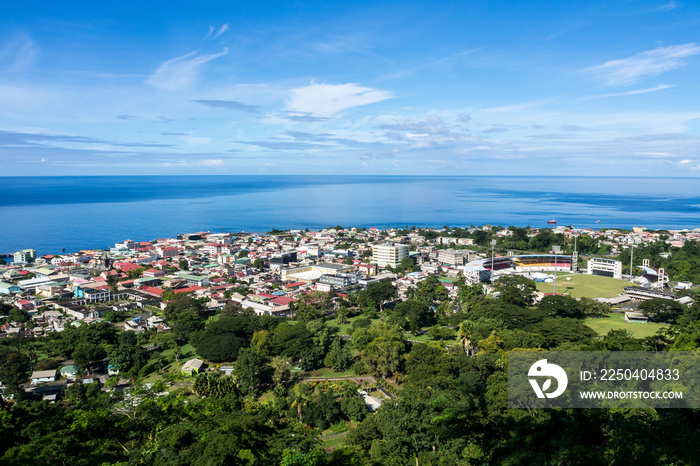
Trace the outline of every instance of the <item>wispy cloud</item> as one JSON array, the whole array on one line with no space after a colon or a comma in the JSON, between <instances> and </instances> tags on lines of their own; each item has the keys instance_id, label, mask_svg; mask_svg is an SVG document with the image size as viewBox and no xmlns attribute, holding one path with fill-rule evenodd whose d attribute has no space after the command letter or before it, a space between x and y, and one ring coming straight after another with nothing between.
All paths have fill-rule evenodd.
<instances>
[{"instance_id":1,"label":"wispy cloud","mask_svg":"<svg viewBox=\"0 0 700 466\"><path fill-rule=\"evenodd\" d=\"M457 117L457 121L461 123L467 123L471 121L472 119L472 117L468 114L464 114L460 113Z\"/></svg>"},{"instance_id":2,"label":"wispy cloud","mask_svg":"<svg viewBox=\"0 0 700 466\"><path fill-rule=\"evenodd\" d=\"M675 87L671 85L659 84L659 85L649 88L617 93L602 94L598 95L591 96L584 98L584 100L604 98L617 97L644 94L658 91L672 88Z\"/></svg>"},{"instance_id":3,"label":"wispy cloud","mask_svg":"<svg viewBox=\"0 0 700 466\"><path fill-rule=\"evenodd\" d=\"M292 89L289 97L286 101L287 107L293 111L310 114L316 116L329 117L343 110L354 107L383 101L392 97L390 92L362 86L353 83L334 85L313 83L307 87Z\"/></svg>"},{"instance_id":4,"label":"wispy cloud","mask_svg":"<svg viewBox=\"0 0 700 466\"><path fill-rule=\"evenodd\" d=\"M223 166L224 164L224 160L220 159L207 159L200 161L200 165L205 166Z\"/></svg>"},{"instance_id":5,"label":"wispy cloud","mask_svg":"<svg viewBox=\"0 0 700 466\"><path fill-rule=\"evenodd\" d=\"M180 139L186 143L190 146L195 147L193 146L211 145L211 140L209 137L205 137L188 135L186 136L180 136Z\"/></svg>"},{"instance_id":6,"label":"wispy cloud","mask_svg":"<svg viewBox=\"0 0 700 466\"><path fill-rule=\"evenodd\" d=\"M696 43L689 43L681 45L662 47L640 53L628 58L608 61L600 65L583 70L597 75L608 85L620 85L625 86L637 83L644 77L657 75L684 66L688 58L700 53L700 46Z\"/></svg>"},{"instance_id":7,"label":"wispy cloud","mask_svg":"<svg viewBox=\"0 0 700 466\"><path fill-rule=\"evenodd\" d=\"M666 4L664 5L659 8L661 10L673 10L680 7L680 5L673 0L671 0Z\"/></svg>"},{"instance_id":8,"label":"wispy cloud","mask_svg":"<svg viewBox=\"0 0 700 466\"><path fill-rule=\"evenodd\" d=\"M223 108L242 111L250 113L258 113L258 107L253 106L241 103L236 101L218 100L192 100L192 102L200 103L200 104L215 108Z\"/></svg>"},{"instance_id":9,"label":"wispy cloud","mask_svg":"<svg viewBox=\"0 0 700 466\"><path fill-rule=\"evenodd\" d=\"M328 117L320 117L314 116L307 112L296 112L294 113L288 113L283 117L289 120L300 122L318 122L328 120Z\"/></svg>"},{"instance_id":10,"label":"wispy cloud","mask_svg":"<svg viewBox=\"0 0 700 466\"><path fill-rule=\"evenodd\" d=\"M380 125L380 129L385 130L385 136L392 140L410 143L411 147L450 147L467 140L469 133L452 131L442 119L432 115L431 117L421 121L408 120L387 124Z\"/></svg>"},{"instance_id":11,"label":"wispy cloud","mask_svg":"<svg viewBox=\"0 0 700 466\"><path fill-rule=\"evenodd\" d=\"M202 55L198 55L198 52L191 52L182 56L171 59L164 62L159 67L146 81L150 85L159 89L174 92L186 89L192 85L196 80L201 66L211 61L228 53L228 48L224 48L223 52L212 54Z\"/></svg>"},{"instance_id":12,"label":"wispy cloud","mask_svg":"<svg viewBox=\"0 0 700 466\"><path fill-rule=\"evenodd\" d=\"M214 36L214 38L218 38L219 37L228 30L229 30L229 28L228 24L223 24L225 25L222 25Z\"/></svg>"},{"instance_id":13,"label":"wispy cloud","mask_svg":"<svg viewBox=\"0 0 700 466\"><path fill-rule=\"evenodd\" d=\"M28 36L21 34L0 45L0 67L15 73L23 71L33 65L38 52L38 48L34 42Z\"/></svg>"},{"instance_id":14,"label":"wispy cloud","mask_svg":"<svg viewBox=\"0 0 700 466\"><path fill-rule=\"evenodd\" d=\"M251 145L271 150L307 150L327 147L321 144L316 144L304 142L290 141L230 141L240 144L244 144Z\"/></svg>"}]
</instances>

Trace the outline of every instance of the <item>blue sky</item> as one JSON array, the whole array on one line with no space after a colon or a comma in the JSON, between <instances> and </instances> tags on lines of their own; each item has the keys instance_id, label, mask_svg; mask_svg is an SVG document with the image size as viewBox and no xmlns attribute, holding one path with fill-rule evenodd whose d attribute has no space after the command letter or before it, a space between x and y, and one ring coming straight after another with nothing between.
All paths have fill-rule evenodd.
<instances>
[{"instance_id":1,"label":"blue sky","mask_svg":"<svg viewBox=\"0 0 700 466\"><path fill-rule=\"evenodd\" d=\"M4 5L0 23L0 175L215 174L525 175L530 174L665 176L700 176L700 1L508 2L498 1L421 2L102 2L11 2Z\"/></svg>"}]
</instances>

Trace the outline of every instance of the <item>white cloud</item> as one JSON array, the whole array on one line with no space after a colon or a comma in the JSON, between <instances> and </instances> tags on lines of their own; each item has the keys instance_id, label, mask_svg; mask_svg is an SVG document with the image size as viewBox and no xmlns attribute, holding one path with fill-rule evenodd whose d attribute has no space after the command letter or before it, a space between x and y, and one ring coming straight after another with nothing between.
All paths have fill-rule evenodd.
<instances>
[{"instance_id":1,"label":"white cloud","mask_svg":"<svg viewBox=\"0 0 700 466\"><path fill-rule=\"evenodd\" d=\"M223 166L225 162L221 159L205 159L200 162L200 165L205 166Z\"/></svg>"},{"instance_id":2,"label":"white cloud","mask_svg":"<svg viewBox=\"0 0 700 466\"><path fill-rule=\"evenodd\" d=\"M684 165L684 164L688 164L692 163L692 160L688 159L685 159L680 161L677 163Z\"/></svg>"},{"instance_id":3,"label":"white cloud","mask_svg":"<svg viewBox=\"0 0 700 466\"><path fill-rule=\"evenodd\" d=\"M173 92L185 89L189 87L195 82L201 66L216 58L226 55L228 52L228 48L224 48L222 52L214 54L202 55L197 56L197 52L193 52L166 61L148 78L146 82L153 87L164 90Z\"/></svg>"},{"instance_id":4,"label":"white cloud","mask_svg":"<svg viewBox=\"0 0 700 466\"><path fill-rule=\"evenodd\" d=\"M26 35L22 34L15 37L1 45L0 46L0 67L5 68L16 73L24 71L34 65L35 59L38 53L38 49L35 43Z\"/></svg>"},{"instance_id":5,"label":"white cloud","mask_svg":"<svg viewBox=\"0 0 700 466\"><path fill-rule=\"evenodd\" d=\"M211 140L209 137L191 136L181 136L180 139L187 143L190 146L194 146L211 145Z\"/></svg>"},{"instance_id":6,"label":"white cloud","mask_svg":"<svg viewBox=\"0 0 700 466\"><path fill-rule=\"evenodd\" d=\"M603 98L636 95L649 93L667 89L675 87L671 85L660 84L655 87L624 92L619 93L615 93L596 95L587 98L590 99Z\"/></svg>"},{"instance_id":7,"label":"white cloud","mask_svg":"<svg viewBox=\"0 0 700 466\"><path fill-rule=\"evenodd\" d=\"M379 102L393 97L390 92L362 86L353 83L334 85L313 83L307 87L292 89L290 95L286 101L287 108L293 111L306 113L316 116L328 117L348 108Z\"/></svg>"},{"instance_id":8,"label":"white cloud","mask_svg":"<svg viewBox=\"0 0 700 466\"><path fill-rule=\"evenodd\" d=\"M229 30L229 28L228 24L223 24L225 25L221 26L214 37L215 38L217 38L221 36L222 34L228 30Z\"/></svg>"},{"instance_id":9,"label":"white cloud","mask_svg":"<svg viewBox=\"0 0 700 466\"><path fill-rule=\"evenodd\" d=\"M659 9L662 10L673 10L680 7L680 5L673 0L671 0L666 4L660 7Z\"/></svg>"},{"instance_id":10,"label":"white cloud","mask_svg":"<svg viewBox=\"0 0 700 466\"><path fill-rule=\"evenodd\" d=\"M628 58L608 61L600 65L588 68L585 70L599 75L607 85L631 85L640 81L643 77L657 75L684 66L688 58L700 53L700 46L694 42L681 45L662 47L640 53Z\"/></svg>"}]
</instances>

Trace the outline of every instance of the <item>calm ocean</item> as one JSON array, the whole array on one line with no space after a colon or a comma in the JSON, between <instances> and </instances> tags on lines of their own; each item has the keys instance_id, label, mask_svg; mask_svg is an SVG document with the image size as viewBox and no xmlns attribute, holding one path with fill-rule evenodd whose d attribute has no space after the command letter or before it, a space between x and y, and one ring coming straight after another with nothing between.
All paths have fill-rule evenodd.
<instances>
[{"instance_id":1,"label":"calm ocean","mask_svg":"<svg viewBox=\"0 0 700 466\"><path fill-rule=\"evenodd\" d=\"M0 253L9 253L24 248L35 248L39 254L69 252L85 248L105 248L128 238L143 241L195 231L267 231L273 228L322 228L331 225L377 227L416 225L432 227L482 225L546 226L547 220L556 219L559 225L594 228L643 226L650 228L700 228L700 179L553 177L412 177L366 176L116 176L109 177L0 177Z\"/></svg>"}]
</instances>

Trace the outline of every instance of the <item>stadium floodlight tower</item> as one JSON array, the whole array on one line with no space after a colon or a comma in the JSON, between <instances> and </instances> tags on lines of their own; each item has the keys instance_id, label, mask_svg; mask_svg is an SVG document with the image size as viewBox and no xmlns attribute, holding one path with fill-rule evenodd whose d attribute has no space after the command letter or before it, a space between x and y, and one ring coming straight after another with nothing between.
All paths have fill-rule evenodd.
<instances>
[{"instance_id":1,"label":"stadium floodlight tower","mask_svg":"<svg viewBox=\"0 0 700 466\"><path fill-rule=\"evenodd\" d=\"M492 253L491 270L491 274L493 277L494 273L494 269L495 251L495 246L497 242L497 240L496 239L492 239L490 243L492 247Z\"/></svg>"},{"instance_id":2,"label":"stadium floodlight tower","mask_svg":"<svg viewBox=\"0 0 700 466\"><path fill-rule=\"evenodd\" d=\"M557 256L561 251L561 246L557 245L552 246L552 248L555 258L554 282L554 285L553 294L556 295L557 272Z\"/></svg>"},{"instance_id":3,"label":"stadium floodlight tower","mask_svg":"<svg viewBox=\"0 0 700 466\"><path fill-rule=\"evenodd\" d=\"M578 256L577 247L577 239L579 235L580 237L580 233L577 229L572 231L572 235L574 238L575 245L574 247L574 251L572 255L571 265L571 269L572 273L576 273L577 271Z\"/></svg>"},{"instance_id":4,"label":"stadium floodlight tower","mask_svg":"<svg viewBox=\"0 0 700 466\"><path fill-rule=\"evenodd\" d=\"M630 265L630 271L629 278L631 282L634 282L633 267L633 256L635 245L636 244L631 244L630 247L631 256Z\"/></svg>"}]
</instances>

